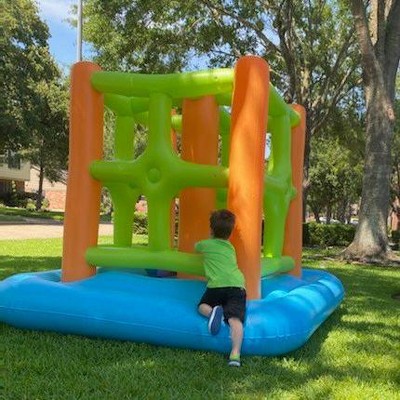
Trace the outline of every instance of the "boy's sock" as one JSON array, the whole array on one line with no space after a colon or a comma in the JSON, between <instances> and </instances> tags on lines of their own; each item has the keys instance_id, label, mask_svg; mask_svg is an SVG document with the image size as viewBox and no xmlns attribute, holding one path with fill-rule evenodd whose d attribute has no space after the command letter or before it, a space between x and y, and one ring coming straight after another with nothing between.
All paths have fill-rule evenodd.
<instances>
[{"instance_id":1,"label":"boy's sock","mask_svg":"<svg viewBox=\"0 0 400 400\"><path fill-rule=\"evenodd\" d=\"M217 306L212 309L212 310L211 314L209 318L208 327L209 331L212 335L216 335L219 332L221 325L223 313L223 309L222 306Z\"/></svg>"},{"instance_id":2,"label":"boy's sock","mask_svg":"<svg viewBox=\"0 0 400 400\"><path fill-rule=\"evenodd\" d=\"M231 354L228 361L228 366L236 367L240 367L241 366L240 355L241 354Z\"/></svg>"}]
</instances>

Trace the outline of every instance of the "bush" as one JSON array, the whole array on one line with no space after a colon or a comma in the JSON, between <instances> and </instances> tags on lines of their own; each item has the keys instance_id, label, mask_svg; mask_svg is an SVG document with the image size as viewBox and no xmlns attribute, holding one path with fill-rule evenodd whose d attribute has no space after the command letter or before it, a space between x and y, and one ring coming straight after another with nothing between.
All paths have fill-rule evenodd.
<instances>
[{"instance_id":1,"label":"bush","mask_svg":"<svg viewBox=\"0 0 400 400\"><path fill-rule=\"evenodd\" d=\"M15 207L19 206L18 205L18 193L15 181L12 181L11 184L11 190L9 199L10 203L10 206Z\"/></svg>"},{"instance_id":2,"label":"bush","mask_svg":"<svg viewBox=\"0 0 400 400\"><path fill-rule=\"evenodd\" d=\"M26 209L29 211L35 211L36 209L36 203L33 199L29 199L27 200Z\"/></svg>"},{"instance_id":3,"label":"bush","mask_svg":"<svg viewBox=\"0 0 400 400\"><path fill-rule=\"evenodd\" d=\"M102 190L101 194L101 198L100 211L102 215L105 214L111 215L112 211L112 201L111 196L108 190L108 189L103 187Z\"/></svg>"},{"instance_id":4,"label":"bush","mask_svg":"<svg viewBox=\"0 0 400 400\"><path fill-rule=\"evenodd\" d=\"M392 249L397 250L399 249L400 241L400 230L396 230L391 232L391 237L394 247L394 248Z\"/></svg>"},{"instance_id":5,"label":"bush","mask_svg":"<svg viewBox=\"0 0 400 400\"><path fill-rule=\"evenodd\" d=\"M356 228L352 225L342 224L321 224L313 222L303 224L303 245L308 246L319 246L323 247L332 246L348 246L352 241L354 237Z\"/></svg>"},{"instance_id":6,"label":"bush","mask_svg":"<svg viewBox=\"0 0 400 400\"><path fill-rule=\"evenodd\" d=\"M41 211L48 211L48 209L50 206L50 202L47 198L43 198L41 207Z\"/></svg>"},{"instance_id":7,"label":"bush","mask_svg":"<svg viewBox=\"0 0 400 400\"><path fill-rule=\"evenodd\" d=\"M147 213L139 212L135 212L134 214L134 218L133 233L138 234L148 234L148 222Z\"/></svg>"},{"instance_id":8,"label":"bush","mask_svg":"<svg viewBox=\"0 0 400 400\"><path fill-rule=\"evenodd\" d=\"M26 208L29 200L30 199L35 201L37 197L37 193L23 192L7 192L0 195L0 202L9 207L13 207Z\"/></svg>"}]
</instances>

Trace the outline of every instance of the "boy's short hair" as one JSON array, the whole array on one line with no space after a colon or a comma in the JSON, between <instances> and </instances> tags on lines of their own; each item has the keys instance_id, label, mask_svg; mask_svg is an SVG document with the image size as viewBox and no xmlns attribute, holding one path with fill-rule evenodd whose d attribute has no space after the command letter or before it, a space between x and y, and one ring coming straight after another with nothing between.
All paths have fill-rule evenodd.
<instances>
[{"instance_id":1,"label":"boy's short hair","mask_svg":"<svg viewBox=\"0 0 400 400\"><path fill-rule=\"evenodd\" d=\"M235 215L230 211L226 209L221 209L215 211L211 213L210 220L210 227L215 238L225 239L229 238L233 230L235 223Z\"/></svg>"}]
</instances>

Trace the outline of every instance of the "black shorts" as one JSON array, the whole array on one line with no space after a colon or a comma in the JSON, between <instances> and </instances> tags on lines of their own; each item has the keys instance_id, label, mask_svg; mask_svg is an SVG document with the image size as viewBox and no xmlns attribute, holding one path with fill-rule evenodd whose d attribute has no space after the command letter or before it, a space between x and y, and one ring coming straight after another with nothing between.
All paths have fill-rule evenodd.
<instances>
[{"instance_id":1,"label":"black shorts","mask_svg":"<svg viewBox=\"0 0 400 400\"><path fill-rule=\"evenodd\" d=\"M246 291L244 288L236 287L222 287L220 288L208 288L200 300L199 305L204 303L212 307L219 305L223 306L224 315L224 319L227 323L229 318L238 318L243 323L244 321L246 305Z\"/></svg>"}]
</instances>

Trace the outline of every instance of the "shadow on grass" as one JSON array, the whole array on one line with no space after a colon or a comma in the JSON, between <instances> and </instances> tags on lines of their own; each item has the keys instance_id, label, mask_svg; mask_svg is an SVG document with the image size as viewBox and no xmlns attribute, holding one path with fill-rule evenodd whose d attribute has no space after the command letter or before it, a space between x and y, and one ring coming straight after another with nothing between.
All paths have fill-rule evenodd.
<instances>
[{"instance_id":1,"label":"shadow on grass","mask_svg":"<svg viewBox=\"0 0 400 400\"><path fill-rule=\"evenodd\" d=\"M382 304L389 304L394 302L391 296L394 292L400 288L399 284L400 270L391 267L355 266L348 266L347 268L333 267L328 266L328 271L338 277L342 282L346 290L352 301L360 299L368 309L375 309Z\"/></svg>"},{"instance_id":2,"label":"shadow on grass","mask_svg":"<svg viewBox=\"0 0 400 400\"><path fill-rule=\"evenodd\" d=\"M0 256L0 280L4 279L9 276L20 273L31 272L36 272L54 269L57 269L61 267L61 257L42 257L34 256L36 257L23 256L21 257L17 256L8 255L4 256Z\"/></svg>"}]
</instances>

